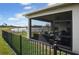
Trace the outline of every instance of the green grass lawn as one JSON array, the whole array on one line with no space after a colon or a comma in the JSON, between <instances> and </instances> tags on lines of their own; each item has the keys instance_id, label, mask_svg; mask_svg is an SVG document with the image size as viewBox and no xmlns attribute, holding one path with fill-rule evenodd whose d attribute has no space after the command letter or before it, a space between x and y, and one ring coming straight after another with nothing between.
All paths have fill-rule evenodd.
<instances>
[{"instance_id":1,"label":"green grass lawn","mask_svg":"<svg viewBox=\"0 0 79 59\"><path fill-rule=\"evenodd\" d=\"M14 46L18 53L20 53L20 34L22 36L21 40L22 38L22 54L25 55L30 55L28 54L35 55L47 55L45 54L50 55L50 48L51 50L51 55L53 55L53 51L55 51L49 46L48 45L46 49L46 44L43 45L43 42L41 45L38 41L38 44L36 42L36 45L34 41L30 41L30 40L26 38L28 34L29 33L23 32L16 32L18 33L13 33L12 36L12 43L10 43ZM0 54L3 55L11 55L15 54L15 53L5 41L1 36L1 29L0 32ZM3 27L5 28L0 28L3 30L8 30L12 28ZM8 37L10 38L11 37L11 33ZM11 42L10 39L9 41ZM59 55L59 50L58 53ZM38 47L36 46L38 45ZM47 50L47 54L46 52ZM62 52L62 54L63 54L63 53Z\"/></svg>"},{"instance_id":2,"label":"green grass lawn","mask_svg":"<svg viewBox=\"0 0 79 59\"><path fill-rule=\"evenodd\" d=\"M26 36L29 34L23 32L23 33L12 33L11 35L10 33L7 33L8 36L7 37L9 37L9 38L12 37L12 40L9 39L8 41L13 43L11 43L15 48L19 54L20 53L20 35L23 36L21 38L22 39L22 53L23 55L28 55L31 54L31 55L41 55L42 54L42 55L46 55L46 45L45 44L44 45L40 45L39 41L38 44L37 43L35 44L34 40L32 41L31 41L25 37ZM49 54L49 45L47 49L47 54ZM51 53L53 53L53 50L51 49L52 50ZM37 46L37 45L39 45ZM12 36L11 36L12 35Z\"/></svg>"},{"instance_id":3,"label":"green grass lawn","mask_svg":"<svg viewBox=\"0 0 79 59\"><path fill-rule=\"evenodd\" d=\"M0 28L0 51L0 55L14 55L15 53L6 42L2 37L2 31L1 30L8 30L10 28Z\"/></svg>"},{"instance_id":4,"label":"green grass lawn","mask_svg":"<svg viewBox=\"0 0 79 59\"><path fill-rule=\"evenodd\" d=\"M24 32L20 32L18 33L14 33L12 37L12 42L14 43L12 43L15 48L16 48L19 53L20 51L20 36L18 35L22 35L22 54L27 55L31 54L32 55L38 54L35 52L38 52L39 56L41 54L45 54L46 49L44 45L44 47L43 49L41 45L41 48L39 43L37 48L37 43L35 46L35 43L31 41L30 41L26 38L24 37L27 37L28 33ZM15 54L14 52L5 41L0 35L0 54L3 54L1 55L6 54L10 55ZM2 30L8 30L12 28L3 27L5 28L0 28ZM1 32L0 30L0 34L1 36ZM49 51L49 48L48 49ZM49 55L49 52L48 53Z\"/></svg>"},{"instance_id":5,"label":"green grass lawn","mask_svg":"<svg viewBox=\"0 0 79 59\"><path fill-rule=\"evenodd\" d=\"M15 53L10 47L4 40L0 35L0 55L14 55Z\"/></svg>"},{"instance_id":6,"label":"green grass lawn","mask_svg":"<svg viewBox=\"0 0 79 59\"><path fill-rule=\"evenodd\" d=\"M26 32L14 32L14 34L18 35L22 35L22 36L27 38L28 33Z\"/></svg>"}]
</instances>

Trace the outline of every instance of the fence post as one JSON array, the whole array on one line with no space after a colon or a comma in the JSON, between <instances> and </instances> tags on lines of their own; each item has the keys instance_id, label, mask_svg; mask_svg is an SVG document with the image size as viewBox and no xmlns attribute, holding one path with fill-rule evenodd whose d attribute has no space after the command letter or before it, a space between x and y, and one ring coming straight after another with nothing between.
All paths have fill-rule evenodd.
<instances>
[{"instance_id":1,"label":"fence post","mask_svg":"<svg viewBox=\"0 0 79 59\"><path fill-rule=\"evenodd\" d=\"M2 31L2 38L3 36L3 29Z\"/></svg>"},{"instance_id":2,"label":"fence post","mask_svg":"<svg viewBox=\"0 0 79 59\"><path fill-rule=\"evenodd\" d=\"M20 34L20 55L22 55L22 36Z\"/></svg>"},{"instance_id":3,"label":"fence post","mask_svg":"<svg viewBox=\"0 0 79 59\"><path fill-rule=\"evenodd\" d=\"M12 37L12 32L11 34L11 42L10 43L12 47L13 45L13 43L12 40L13 42Z\"/></svg>"},{"instance_id":4,"label":"fence post","mask_svg":"<svg viewBox=\"0 0 79 59\"><path fill-rule=\"evenodd\" d=\"M54 41L54 55L57 55L57 41Z\"/></svg>"}]
</instances>

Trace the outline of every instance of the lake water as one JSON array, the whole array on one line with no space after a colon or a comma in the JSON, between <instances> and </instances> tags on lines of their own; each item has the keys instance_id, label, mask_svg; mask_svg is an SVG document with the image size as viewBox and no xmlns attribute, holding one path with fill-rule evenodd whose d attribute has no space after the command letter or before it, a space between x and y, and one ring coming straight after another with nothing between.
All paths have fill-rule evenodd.
<instances>
[{"instance_id":1,"label":"lake water","mask_svg":"<svg viewBox=\"0 0 79 59\"><path fill-rule=\"evenodd\" d=\"M22 31L26 32L29 32L29 29L27 28L14 28L10 30L13 32L24 32ZM32 28L32 32L39 32L46 31L48 29L36 28Z\"/></svg>"},{"instance_id":2,"label":"lake water","mask_svg":"<svg viewBox=\"0 0 79 59\"><path fill-rule=\"evenodd\" d=\"M27 32L28 32L28 28L14 28L12 29L11 30L11 31L16 32L24 32L22 31Z\"/></svg>"}]
</instances>

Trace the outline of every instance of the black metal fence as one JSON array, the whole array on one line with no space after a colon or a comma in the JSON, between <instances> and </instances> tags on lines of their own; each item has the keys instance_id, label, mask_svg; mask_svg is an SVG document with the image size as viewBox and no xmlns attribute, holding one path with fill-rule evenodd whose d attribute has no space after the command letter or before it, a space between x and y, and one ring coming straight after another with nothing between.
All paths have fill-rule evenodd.
<instances>
[{"instance_id":1,"label":"black metal fence","mask_svg":"<svg viewBox=\"0 0 79 59\"><path fill-rule=\"evenodd\" d=\"M26 38L21 36L22 35L17 35L9 32L3 31L2 30L2 35L5 40L6 42L7 40L7 42L14 50L17 54L22 55L68 55L66 54L71 55L76 55L78 54L71 52L73 51L68 50L60 45L56 44L56 43L53 45L47 44L49 43L42 42L37 40L29 39Z\"/></svg>"}]
</instances>

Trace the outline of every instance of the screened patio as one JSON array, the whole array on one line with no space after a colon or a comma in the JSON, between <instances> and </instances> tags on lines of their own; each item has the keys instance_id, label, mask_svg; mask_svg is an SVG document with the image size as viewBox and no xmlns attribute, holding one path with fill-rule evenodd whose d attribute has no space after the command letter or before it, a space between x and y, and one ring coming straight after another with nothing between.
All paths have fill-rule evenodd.
<instances>
[{"instance_id":1,"label":"screened patio","mask_svg":"<svg viewBox=\"0 0 79 59\"><path fill-rule=\"evenodd\" d=\"M33 17L29 19L29 38L33 39L32 38L32 20L37 20L41 21L48 22L51 24L51 29L50 27L51 30L47 32L48 36L47 37L45 32L45 35L41 35L44 36L45 36L48 43L53 44L54 44L54 40L55 41L59 42L57 43L63 46L67 47L67 49L72 50L72 11L70 10L71 11L67 11L53 14L46 15ZM37 38L34 38L37 40L39 38L39 40L43 37L39 37L41 38L37 37L36 35ZM51 35L54 34L53 36Z\"/></svg>"},{"instance_id":2,"label":"screened patio","mask_svg":"<svg viewBox=\"0 0 79 59\"><path fill-rule=\"evenodd\" d=\"M55 4L50 6L46 8L41 9L36 11L30 12L32 13L25 14L23 15L29 19L29 38L31 38L31 31L32 33L31 28L31 21L33 20L37 20L41 21L50 22L51 24L51 31L49 32L53 31L52 32L57 32L57 34L58 35L60 35L58 38L58 36L53 36L56 38L54 39L53 39L55 43L56 40L59 44L59 41L61 42L65 42L64 43L60 43L61 44L65 47L66 46L70 48L70 50L72 50L74 52L78 53L79 51L79 46L78 48L79 42L78 38L79 40L79 35L78 37L79 33L79 27L78 29L79 25L78 27L79 22L78 18L79 20L79 12L78 14L79 8L79 4L67 3L63 3L59 4ZM59 34L63 33L61 32L65 32L61 35ZM56 33L53 33L55 34L56 34ZM49 39L51 40L52 40L52 39Z\"/></svg>"}]
</instances>

